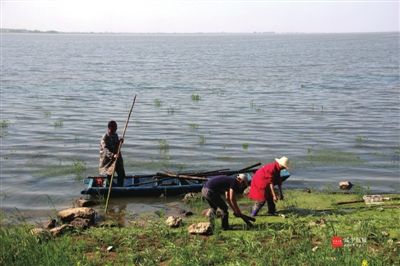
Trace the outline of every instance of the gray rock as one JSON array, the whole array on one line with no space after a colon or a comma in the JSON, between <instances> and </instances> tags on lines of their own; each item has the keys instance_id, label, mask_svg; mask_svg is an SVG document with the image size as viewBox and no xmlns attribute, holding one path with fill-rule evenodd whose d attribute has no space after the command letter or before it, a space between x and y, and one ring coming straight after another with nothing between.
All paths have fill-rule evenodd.
<instances>
[{"instance_id":1,"label":"gray rock","mask_svg":"<svg viewBox=\"0 0 400 266\"><path fill-rule=\"evenodd\" d=\"M188 229L189 233L194 234L208 235L212 234L212 230L211 223L209 222L201 222L194 224L190 225Z\"/></svg>"},{"instance_id":2,"label":"gray rock","mask_svg":"<svg viewBox=\"0 0 400 266\"><path fill-rule=\"evenodd\" d=\"M183 223L181 218L176 216L169 216L166 221L166 224L171 227L178 227L182 225Z\"/></svg>"},{"instance_id":3,"label":"gray rock","mask_svg":"<svg viewBox=\"0 0 400 266\"><path fill-rule=\"evenodd\" d=\"M62 222L69 223L77 218L88 219L90 220L90 225L94 224L95 212L95 210L91 208L83 207L79 207L81 208L72 208L61 211L57 214L60 216Z\"/></svg>"}]
</instances>

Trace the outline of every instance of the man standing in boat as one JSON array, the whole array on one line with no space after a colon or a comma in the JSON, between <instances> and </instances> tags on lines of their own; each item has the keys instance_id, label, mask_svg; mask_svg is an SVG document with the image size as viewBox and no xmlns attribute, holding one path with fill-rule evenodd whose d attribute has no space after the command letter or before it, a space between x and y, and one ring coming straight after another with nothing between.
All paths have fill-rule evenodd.
<instances>
[{"instance_id":1,"label":"man standing in boat","mask_svg":"<svg viewBox=\"0 0 400 266\"><path fill-rule=\"evenodd\" d=\"M274 163L269 164L265 165L257 170L254 175L251 181L250 191L248 196L252 199L258 201L253 207L251 216L253 217L257 215L261 208L268 202L268 212L273 215L276 213L276 208L275 204L278 200L273 186L278 185L280 196L280 200L284 200L284 196L282 190L282 179L280 173L280 171L284 169L289 170L290 164L290 160L286 157L279 158L281 159L276 158Z\"/></svg>"},{"instance_id":2,"label":"man standing in boat","mask_svg":"<svg viewBox=\"0 0 400 266\"><path fill-rule=\"evenodd\" d=\"M248 185L248 179L245 174L241 174L234 178L224 175L216 176L211 178L207 181L202 189L202 195L207 202L208 202L211 209L210 219L212 224L214 223L214 217L216 214L217 208L220 208L222 212L222 227L225 231L229 229L228 210L228 206L220 195L221 194L225 193L226 198L236 217L240 217L242 215L236 201L235 194L236 193L244 192L243 191Z\"/></svg>"},{"instance_id":3,"label":"man standing in boat","mask_svg":"<svg viewBox=\"0 0 400 266\"><path fill-rule=\"evenodd\" d=\"M116 134L117 128L117 123L114 121L110 121L108 124L108 130L102 137L100 144L100 150L99 171L101 175L106 175L110 184L111 178L114 169L118 176L117 182L117 186L123 186L124 184L125 173L122 155L118 151L119 143L122 142L123 144L123 138L119 139L117 132ZM113 165L116 159L117 162L113 170Z\"/></svg>"}]
</instances>

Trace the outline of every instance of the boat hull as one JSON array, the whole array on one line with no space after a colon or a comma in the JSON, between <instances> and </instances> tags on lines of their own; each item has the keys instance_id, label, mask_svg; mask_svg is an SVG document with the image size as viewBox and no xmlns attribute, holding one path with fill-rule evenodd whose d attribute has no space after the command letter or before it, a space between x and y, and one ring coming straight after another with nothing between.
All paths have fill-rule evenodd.
<instances>
[{"instance_id":1,"label":"boat hull","mask_svg":"<svg viewBox=\"0 0 400 266\"><path fill-rule=\"evenodd\" d=\"M171 179L166 182L158 182L151 178L141 178L136 181L140 183L137 187L134 183L136 179L132 178L125 178L123 187L112 186L110 193L111 196L162 196L162 195L166 196L179 195L195 192L195 193L200 192L204 185L204 181L202 182L189 182L185 180ZM95 187L95 179L86 179L85 181L88 185L88 187L80 192L81 194L92 195L107 195L109 191L109 187Z\"/></svg>"}]
</instances>

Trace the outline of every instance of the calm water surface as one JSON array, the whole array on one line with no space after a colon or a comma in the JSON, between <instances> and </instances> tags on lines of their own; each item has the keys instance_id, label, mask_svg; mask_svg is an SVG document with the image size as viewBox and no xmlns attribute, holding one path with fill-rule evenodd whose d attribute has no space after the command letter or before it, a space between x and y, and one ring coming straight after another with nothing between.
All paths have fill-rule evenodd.
<instances>
[{"instance_id":1,"label":"calm water surface","mask_svg":"<svg viewBox=\"0 0 400 266\"><path fill-rule=\"evenodd\" d=\"M137 97L122 149L127 174L154 173L163 169L172 171L205 170L226 168L237 169L259 162L270 163L275 157L288 156L292 162L291 178L285 183L285 188L310 187L321 189L330 185L335 188L340 181L348 180L378 193L400 191L399 158L400 154L399 127L399 63L400 53L398 33L376 33L372 34L330 34L284 35L276 34L206 35L122 35L2 34L1 129L1 208L6 211L18 210L28 213L45 213L50 210L70 207L83 188L82 176L98 174L99 141L107 126L108 120L116 120L121 135L134 95ZM125 199L111 199L110 207L139 213L141 209L180 205L180 199Z\"/></svg>"}]
</instances>

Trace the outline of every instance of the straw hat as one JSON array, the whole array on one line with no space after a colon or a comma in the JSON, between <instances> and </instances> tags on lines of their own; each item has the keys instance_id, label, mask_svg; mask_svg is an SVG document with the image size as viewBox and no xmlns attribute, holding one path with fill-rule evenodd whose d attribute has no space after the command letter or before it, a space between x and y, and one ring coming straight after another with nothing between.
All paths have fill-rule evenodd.
<instances>
[{"instance_id":1,"label":"straw hat","mask_svg":"<svg viewBox=\"0 0 400 266\"><path fill-rule=\"evenodd\" d=\"M236 177L240 179L245 183L246 187L248 187L248 179L247 175L246 175L242 173L243 174L240 174Z\"/></svg>"},{"instance_id":2,"label":"straw hat","mask_svg":"<svg viewBox=\"0 0 400 266\"><path fill-rule=\"evenodd\" d=\"M277 162L286 169L289 170L290 168L290 162L288 158L287 157L283 157L279 159L277 158L275 158L276 162Z\"/></svg>"}]
</instances>

